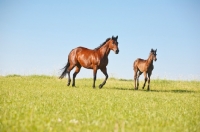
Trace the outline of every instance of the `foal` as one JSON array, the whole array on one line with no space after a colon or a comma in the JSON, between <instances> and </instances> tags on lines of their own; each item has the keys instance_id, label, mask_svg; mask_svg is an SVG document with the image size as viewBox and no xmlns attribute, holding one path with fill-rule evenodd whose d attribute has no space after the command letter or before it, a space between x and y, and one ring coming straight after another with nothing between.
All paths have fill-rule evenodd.
<instances>
[{"instance_id":1,"label":"foal","mask_svg":"<svg viewBox=\"0 0 200 132\"><path fill-rule=\"evenodd\" d=\"M148 86L147 90L150 90L150 77L154 68L153 64L153 60L155 61L157 60L156 55L157 49L155 50L151 49L150 54L147 60L145 60L138 58L138 59L134 61L133 67L134 71L134 76L135 90L138 90L139 82L139 77L143 72L144 74L144 84L142 88L144 89L147 79L148 81ZM137 84L136 86L136 82L137 80ZM147 77L148 74L148 79Z\"/></svg>"}]
</instances>

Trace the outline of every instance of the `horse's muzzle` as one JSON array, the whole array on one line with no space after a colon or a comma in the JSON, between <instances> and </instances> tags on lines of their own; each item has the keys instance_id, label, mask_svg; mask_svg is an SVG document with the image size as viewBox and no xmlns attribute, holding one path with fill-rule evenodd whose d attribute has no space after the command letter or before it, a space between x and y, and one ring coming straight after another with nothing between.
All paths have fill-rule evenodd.
<instances>
[{"instance_id":1,"label":"horse's muzzle","mask_svg":"<svg viewBox=\"0 0 200 132\"><path fill-rule=\"evenodd\" d=\"M119 52L118 48L115 52L115 54L118 54Z\"/></svg>"}]
</instances>

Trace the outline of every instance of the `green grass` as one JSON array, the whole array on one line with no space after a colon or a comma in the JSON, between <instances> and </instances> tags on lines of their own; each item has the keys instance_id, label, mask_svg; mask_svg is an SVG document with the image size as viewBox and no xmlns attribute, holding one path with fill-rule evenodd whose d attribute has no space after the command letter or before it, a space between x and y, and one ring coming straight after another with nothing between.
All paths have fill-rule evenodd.
<instances>
[{"instance_id":1,"label":"green grass","mask_svg":"<svg viewBox=\"0 0 200 132\"><path fill-rule=\"evenodd\" d=\"M113 132L141 131L160 132L170 131L173 132L196 132L200 131L200 81L180 81L158 80L151 80L151 92L141 88L143 82L140 82L140 86L138 91L133 90L133 80L117 79L108 79L107 84L101 89L92 89L92 79L76 79L76 88L66 86L67 79L60 80L55 77L43 76L25 76L11 75L13 76L0 77L0 131L5 132L20 131L18 132L45 131L51 131L56 132L60 131L69 132L78 132L82 131L93 132ZM99 78L96 83L96 87L104 80Z\"/></svg>"}]
</instances>

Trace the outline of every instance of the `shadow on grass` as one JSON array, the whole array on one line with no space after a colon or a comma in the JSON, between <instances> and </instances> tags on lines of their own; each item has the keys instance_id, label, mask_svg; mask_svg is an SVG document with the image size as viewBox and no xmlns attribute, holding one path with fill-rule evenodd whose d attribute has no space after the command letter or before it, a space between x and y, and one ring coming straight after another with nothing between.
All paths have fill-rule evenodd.
<instances>
[{"instance_id":1,"label":"shadow on grass","mask_svg":"<svg viewBox=\"0 0 200 132\"><path fill-rule=\"evenodd\" d=\"M145 91L143 90L136 90L133 88L125 88L113 87L114 88L110 88L108 89L119 90L132 91Z\"/></svg>"},{"instance_id":2,"label":"shadow on grass","mask_svg":"<svg viewBox=\"0 0 200 132\"><path fill-rule=\"evenodd\" d=\"M111 88L109 89L123 90L137 91L151 92L165 92L178 93L195 93L195 91L189 90L149 90L149 91L145 89L140 89L136 90L133 88L119 88L113 87L115 88Z\"/></svg>"},{"instance_id":3,"label":"shadow on grass","mask_svg":"<svg viewBox=\"0 0 200 132\"><path fill-rule=\"evenodd\" d=\"M149 90L152 92L165 92L178 93L195 93L195 91L187 90Z\"/></svg>"},{"instance_id":4,"label":"shadow on grass","mask_svg":"<svg viewBox=\"0 0 200 132\"><path fill-rule=\"evenodd\" d=\"M119 88L113 87L115 88L109 88L109 89L122 90L129 90L134 91L136 89L130 88Z\"/></svg>"}]
</instances>

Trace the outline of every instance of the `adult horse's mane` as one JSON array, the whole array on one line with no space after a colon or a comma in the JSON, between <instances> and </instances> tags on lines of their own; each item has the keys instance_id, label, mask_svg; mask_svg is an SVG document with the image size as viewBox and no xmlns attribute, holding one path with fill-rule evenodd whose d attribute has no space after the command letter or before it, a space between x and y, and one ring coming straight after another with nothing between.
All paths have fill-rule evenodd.
<instances>
[{"instance_id":1,"label":"adult horse's mane","mask_svg":"<svg viewBox=\"0 0 200 132\"><path fill-rule=\"evenodd\" d=\"M99 46L95 48L95 50L99 49L101 47L106 44L106 42L110 40L110 38L107 38L105 42L104 42Z\"/></svg>"}]
</instances>

